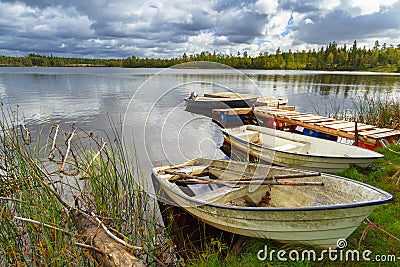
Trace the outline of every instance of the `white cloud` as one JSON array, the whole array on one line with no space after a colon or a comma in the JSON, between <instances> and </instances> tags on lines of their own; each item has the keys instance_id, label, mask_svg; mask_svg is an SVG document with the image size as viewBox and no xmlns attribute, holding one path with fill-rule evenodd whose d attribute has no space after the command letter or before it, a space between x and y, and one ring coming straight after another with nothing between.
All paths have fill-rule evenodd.
<instances>
[{"instance_id":1,"label":"white cloud","mask_svg":"<svg viewBox=\"0 0 400 267\"><path fill-rule=\"evenodd\" d=\"M228 38L226 37L228 36L219 36L215 38L215 42L218 43L223 43L228 44L229 42Z\"/></svg>"},{"instance_id":2,"label":"white cloud","mask_svg":"<svg viewBox=\"0 0 400 267\"><path fill-rule=\"evenodd\" d=\"M157 15L157 19L164 22L171 23L183 24L187 24L192 22L192 15L190 11L185 9L181 6L169 5L171 4L165 5L161 4L161 5L158 9Z\"/></svg>"},{"instance_id":3,"label":"white cloud","mask_svg":"<svg viewBox=\"0 0 400 267\"><path fill-rule=\"evenodd\" d=\"M258 0L254 5L255 10L260 13L265 14L270 14L277 11L279 4L277 0Z\"/></svg>"},{"instance_id":4,"label":"white cloud","mask_svg":"<svg viewBox=\"0 0 400 267\"><path fill-rule=\"evenodd\" d=\"M188 42L191 46L191 48L197 48L202 46L203 47L206 49L206 47L213 43L214 39L214 34L209 32L207 33L203 33L203 32L198 35L194 36L190 36L188 39Z\"/></svg>"},{"instance_id":5,"label":"white cloud","mask_svg":"<svg viewBox=\"0 0 400 267\"><path fill-rule=\"evenodd\" d=\"M90 28L92 23L87 15L79 14L74 7L64 8L60 6L55 7L51 6L44 9L30 7L23 3L18 2L14 3L6 3L0 2L0 14L1 18L0 23L0 28L14 26L17 32L25 35L40 36L50 36L54 37L59 36L64 37L88 37L93 35L93 32Z\"/></svg>"},{"instance_id":6,"label":"white cloud","mask_svg":"<svg viewBox=\"0 0 400 267\"><path fill-rule=\"evenodd\" d=\"M380 9L384 6L390 6L399 1L395 0L349 0L349 4L352 8L359 9L359 12L355 13L352 14L355 15L367 15L375 13L380 11Z\"/></svg>"},{"instance_id":7,"label":"white cloud","mask_svg":"<svg viewBox=\"0 0 400 267\"><path fill-rule=\"evenodd\" d=\"M268 24L266 25L264 35L268 38L275 36L276 37L280 36L280 34L286 30L287 24L292 14L290 11L281 11L281 12L274 14L271 18ZM296 16L295 14L294 17Z\"/></svg>"},{"instance_id":8,"label":"white cloud","mask_svg":"<svg viewBox=\"0 0 400 267\"><path fill-rule=\"evenodd\" d=\"M305 24L313 24L314 23L310 18L306 18L304 21Z\"/></svg>"},{"instance_id":9,"label":"white cloud","mask_svg":"<svg viewBox=\"0 0 400 267\"><path fill-rule=\"evenodd\" d=\"M320 9L326 11L324 12L329 12L336 9L340 7L341 3L341 0L324 0L320 1L316 1L315 4L319 6Z\"/></svg>"}]
</instances>

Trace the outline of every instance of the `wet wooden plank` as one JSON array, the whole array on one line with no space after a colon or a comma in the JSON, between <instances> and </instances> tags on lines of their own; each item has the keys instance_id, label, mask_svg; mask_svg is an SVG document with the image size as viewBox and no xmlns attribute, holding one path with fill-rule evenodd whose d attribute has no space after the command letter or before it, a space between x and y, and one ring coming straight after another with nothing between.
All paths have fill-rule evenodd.
<instances>
[{"instance_id":1,"label":"wet wooden plank","mask_svg":"<svg viewBox=\"0 0 400 267\"><path fill-rule=\"evenodd\" d=\"M315 116L310 114L304 114L306 115L295 116L295 119L298 120L302 120L304 117L304 119L309 118L311 118Z\"/></svg>"},{"instance_id":2,"label":"wet wooden plank","mask_svg":"<svg viewBox=\"0 0 400 267\"><path fill-rule=\"evenodd\" d=\"M366 135L370 135L379 134L380 133L393 131L393 129L383 128L376 128L378 129L374 129L369 131L363 131L358 134L358 135L362 136Z\"/></svg>"},{"instance_id":3,"label":"wet wooden plank","mask_svg":"<svg viewBox=\"0 0 400 267\"><path fill-rule=\"evenodd\" d=\"M363 124L365 125L358 125L357 127L358 131L359 131L365 130L376 129L376 126L371 125L367 125ZM345 131L354 132L355 130L355 126L347 128L340 129L343 131Z\"/></svg>"},{"instance_id":4,"label":"wet wooden plank","mask_svg":"<svg viewBox=\"0 0 400 267\"><path fill-rule=\"evenodd\" d=\"M313 123L328 122L332 121L335 119L327 118L323 118L319 119L315 119L303 121L309 123Z\"/></svg>"},{"instance_id":5,"label":"wet wooden plank","mask_svg":"<svg viewBox=\"0 0 400 267\"><path fill-rule=\"evenodd\" d=\"M394 130L390 131L392 132L387 132L371 135L367 136L370 137L378 139L390 137L395 137L393 136L399 135L400 137L400 131Z\"/></svg>"},{"instance_id":6,"label":"wet wooden plank","mask_svg":"<svg viewBox=\"0 0 400 267\"><path fill-rule=\"evenodd\" d=\"M293 110L295 110L295 106L281 105L279 106L279 110L295 111Z\"/></svg>"},{"instance_id":7,"label":"wet wooden plank","mask_svg":"<svg viewBox=\"0 0 400 267\"><path fill-rule=\"evenodd\" d=\"M322 116L317 116L313 115L313 117L309 119L304 119L304 121L317 120L325 119L326 120L333 120L333 119Z\"/></svg>"},{"instance_id":8,"label":"wet wooden plank","mask_svg":"<svg viewBox=\"0 0 400 267\"><path fill-rule=\"evenodd\" d=\"M250 108L228 108L226 109L214 109L213 108L212 113L218 114L223 113L227 115L245 115L250 114L253 110ZM276 113L276 112L284 114L286 114L286 112L295 112L296 114L299 112L292 111L296 108L293 106L288 106L286 107L290 110L285 110L286 106L283 106L278 109L279 108L270 108L266 109L260 108L255 107L254 111L259 111L261 110L267 112L268 114L272 112L272 113Z\"/></svg>"},{"instance_id":9,"label":"wet wooden plank","mask_svg":"<svg viewBox=\"0 0 400 267\"><path fill-rule=\"evenodd\" d=\"M347 128L355 125L355 123L353 122L345 122L347 123L333 124L329 125L325 125L325 127L332 129L341 130L343 128Z\"/></svg>"},{"instance_id":10,"label":"wet wooden plank","mask_svg":"<svg viewBox=\"0 0 400 267\"><path fill-rule=\"evenodd\" d=\"M281 121L293 124L296 124L303 123L302 121L296 120L295 121L296 117L286 117L282 116L282 117L275 118Z\"/></svg>"},{"instance_id":11,"label":"wet wooden plank","mask_svg":"<svg viewBox=\"0 0 400 267\"><path fill-rule=\"evenodd\" d=\"M298 112L292 111L279 110L275 111L264 111L254 110L255 114L261 113L270 115L283 116L287 116L298 115L303 114Z\"/></svg>"},{"instance_id":12,"label":"wet wooden plank","mask_svg":"<svg viewBox=\"0 0 400 267\"><path fill-rule=\"evenodd\" d=\"M309 122L310 120L314 120L323 118L327 119L324 117L312 115L303 115L305 116L300 116L293 119L296 120L297 120L305 122Z\"/></svg>"},{"instance_id":13,"label":"wet wooden plank","mask_svg":"<svg viewBox=\"0 0 400 267\"><path fill-rule=\"evenodd\" d=\"M315 125L322 126L326 126L336 124L346 123L348 121L340 120L333 120L335 121L331 121L318 123Z\"/></svg>"},{"instance_id":14,"label":"wet wooden plank","mask_svg":"<svg viewBox=\"0 0 400 267\"><path fill-rule=\"evenodd\" d=\"M284 112L280 110L263 107L263 108L259 110L255 109L254 114L261 117L271 116L280 121L299 126L324 133L340 137L354 140L355 136L355 122L351 122L343 120L337 120L321 116L296 112ZM359 133L359 141L373 146L377 143L378 139L393 136L400 135L400 131L393 132L391 129L388 130L376 127L376 126L359 123L357 126Z\"/></svg>"},{"instance_id":15,"label":"wet wooden plank","mask_svg":"<svg viewBox=\"0 0 400 267\"><path fill-rule=\"evenodd\" d=\"M229 109L214 109L213 108L212 113L218 114L223 113L227 115L237 115L248 114L252 112L251 108L231 108Z\"/></svg>"},{"instance_id":16,"label":"wet wooden plank","mask_svg":"<svg viewBox=\"0 0 400 267\"><path fill-rule=\"evenodd\" d=\"M297 112L296 113L294 112L292 113L281 114L283 115L281 116L285 116L290 119L301 116L307 115L308 114Z\"/></svg>"}]
</instances>

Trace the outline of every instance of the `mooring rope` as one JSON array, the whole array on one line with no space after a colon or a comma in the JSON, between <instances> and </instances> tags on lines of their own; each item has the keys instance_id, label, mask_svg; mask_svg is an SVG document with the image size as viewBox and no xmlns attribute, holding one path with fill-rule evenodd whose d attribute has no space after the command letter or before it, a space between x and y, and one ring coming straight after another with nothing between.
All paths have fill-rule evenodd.
<instances>
[{"instance_id":1,"label":"mooring rope","mask_svg":"<svg viewBox=\"0 0 400 267\"><path fill-rule=\"evenodd\" d=\"M380 230L385 233L389 236L400 242L400 239L393 235L389 233L380 227L376 224L372 222L367 218L366 218L364 222L367 225L362 234L359 241L358 250L360 250L361 245L364 240L366 237L370 228L375 228L379 230Z\"/></svg>"}]
</instances>

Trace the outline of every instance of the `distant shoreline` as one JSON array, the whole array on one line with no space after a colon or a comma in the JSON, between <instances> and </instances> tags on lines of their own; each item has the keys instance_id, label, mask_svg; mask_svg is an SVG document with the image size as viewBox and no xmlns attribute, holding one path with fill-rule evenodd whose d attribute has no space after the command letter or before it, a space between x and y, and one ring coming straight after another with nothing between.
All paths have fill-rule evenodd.
<instances>
[{"instance_id":1,"label":"distant shoreline","mask_svg":"<svg viewBox=\"0 0 400 267\"><path fill-rule=\"evenodd\" d=\"M255 57L249 56L246 51L240 53L227 55L214 52L213 53L206 51L199 54L191 55L184 53L181 57L168 59L160 58L138 58L134 56L122 59L101 59L79 58L69 58L40 55L32 53L21 57L0 56L0 67L109 67L132 68L178 68L193 69L204 68L205 62L215 66L211 68L218 68L214 63L228 66L234 69L263 70L298 70L321 71L351 71L391 73L400 73L400 44L396 47L390 46L385 46L382 48L376 44L373 49L357 48L356 40L352 48L340 47L334 42L318 50L281 52L278 48L275 54L270 54L266 52L262 53ZM202 62L200 67L197 63Z\"/></svg>"},{"instance_id":2,"label":"distant shoreline","mask_svg":"<svg viewBox=\"0 0 400 267\"><path fill-rule=\"evenodd\" d=\"M134 67L123 67L113 66L101 65L79 64L70 64L72 65L58 66L30 66L4 65L0 65L0 68L110 68L133 69L138 69L142 68L147 69L155 68L156 69L161 67L140 67L142 66ZM318 70L304 69L298 69L294 70L290 69L266 69L246 68L248 69L238 68L240 69L232 68L238 70L249 70L272 71L310 71L327 72L331 73L340 72L345 72L374 73L379 74L377 73L392 74L400 74L400 72L392 71L387 71L378 69L370 70L338 70L322 69ZM223 68L206 68L190 66L184 67L186 66L171 66L164 68L185 69L191 69L195 70L208 69L225 69Z\"/></svg>"}]
</instances>

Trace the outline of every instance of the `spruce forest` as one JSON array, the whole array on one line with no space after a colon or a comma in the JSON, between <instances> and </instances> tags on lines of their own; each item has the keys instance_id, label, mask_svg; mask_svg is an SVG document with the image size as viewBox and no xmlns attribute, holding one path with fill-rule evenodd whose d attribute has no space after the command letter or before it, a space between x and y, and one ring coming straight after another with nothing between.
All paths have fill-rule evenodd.
<instances>
[{"instance_id":1,"label":"spruce forest","mask_svg":"<svg viewBox=\"0 0 400 267\"><path fill-rule=\"evenodd\" d=\"M29 67L35 66L42 67L114 67L137 68L161 68L170 67L182 63L197 61L207 61L221 63L239 69L310 70L357 71L396 72L400 72L400 43L395 48L393 45L381 44L377 40L371 49L357 47L357 40L349 47L345 44L339 47L336 42L331 42L327 46L307 51L281 51L279 47L275 53L260 52L258 56L252 57L246 51L228 55L215 52L204 51L199 54L191 55L184 53L181 57L177 58L164 59L160 58L140 58L133 56L123 59L100 59L78 58L69 58L40 55L32 53L23 57L18 57L0 56L0 66Z\"/></svg>"}]
</instances>

